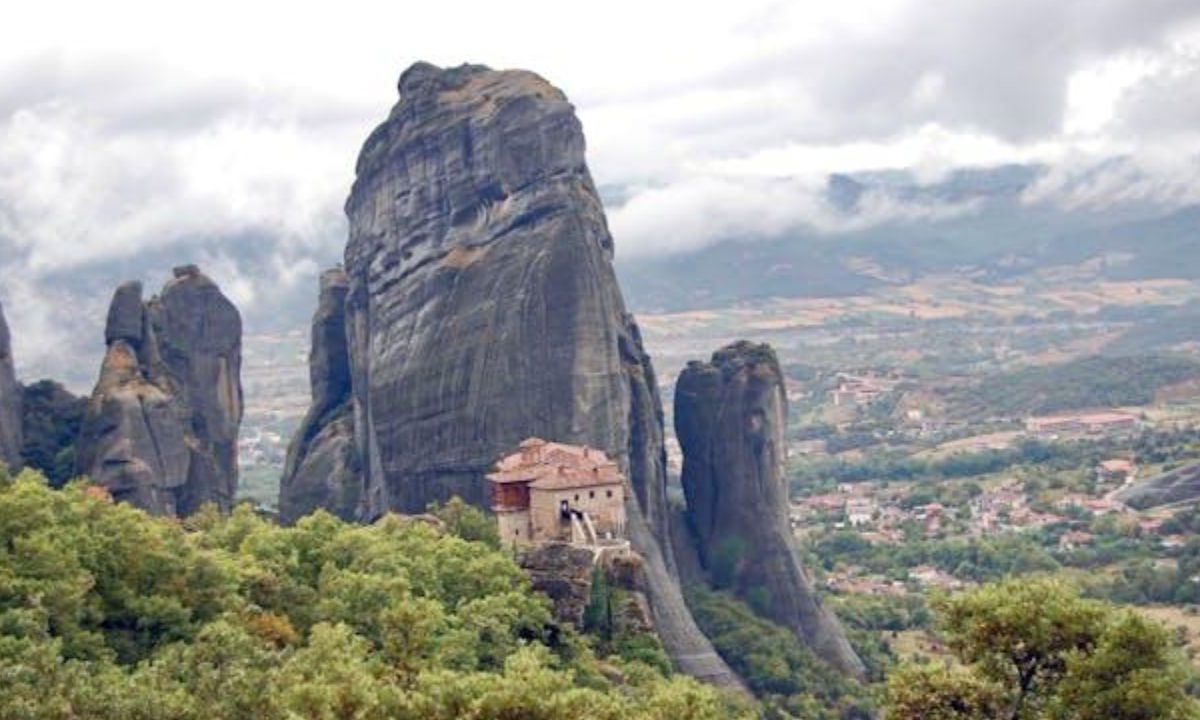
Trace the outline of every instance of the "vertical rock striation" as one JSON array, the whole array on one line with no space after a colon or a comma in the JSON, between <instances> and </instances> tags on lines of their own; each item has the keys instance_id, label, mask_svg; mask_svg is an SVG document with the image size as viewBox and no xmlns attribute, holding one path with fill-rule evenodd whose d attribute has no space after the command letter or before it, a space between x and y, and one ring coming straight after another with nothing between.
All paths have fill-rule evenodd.
<instances>
[{"instance_id":1,"label":"vertical rock striation","mask_svg":"<svg viewBox=\"0 0 1200 720\"><path fill-rule=\"evenodd\" d=\"M821 657L844 672L861 678L864 669L836 619L820 602L794 548L787 516L788 494L783 472L787 411L782 372L771 346L742 341L717 350L709 363L692 361L680 375L675 390L675 429L684 453L682 481L687 501L687 514L703 567L717 584L731 587L767 616L791 629Z\"/></svg>"},{"instance_id":2,"label":"vertical rock striation","mask_svg":"<svg viewBox=\"0 0 1200 720\"><path fill-rule=\"evenodd\" d=\"M530 72L494 72L475 65L445 70L418 63L400 77L400 100L387 121L371 134L360 155L355 183L346 207L351 229L345 260L351 288L347 307L361 452L366 476L368 515L392 508L412 512L455 494L482 505L484 485L479 479L500 453L532 435L596 447L629 458L629 383L620 349L625 331L624 311L611 264L612 246L599 201L585 166L583 136L572 108L561 92Z\"/></svg>"},{"instance_id":3,"label":"vertical rock striation","mask_svg":"<svg viewBox=\"0 0 1200 720\"><path fill-rule=\"evenodd\" d=\"M143 304L141 283L129 282L116 289L108 314L105 335L108 348L83 422L78 449L77 469L109 489L115 497L161 515L188 515L208 501L227 511L232 505L237 483L237 437L243 405L240 377L241 349L241 321L239 313L213 282L193 266L178 267L160 295Z\"/></svg>"},{"instance_id":4,"label":"vertical rock striation","mask_svg":"<svg viewBox=\"0 0 1200 720\"><path fill-rule=\"evenodd\" d=\"M458 495L475 504L485 503L483 476L500 456L531 435L600 449L619 462L636 491L627 511L633 542L646 559L647 583L658 631L682 670L732 686L738 682L699 631L683 603L669 553L661 406L653 372L634 322L626 312L612 265L613 245L600 201L586 165L582 127L563 93L533 73L467 65L447 70L420 62L401 74L399 103L366 141L358 160L356 180L346 206L351 231L345 254L345 322L351 382L351 418L362 479L361 519L370 520L387 511L422 512L429 502ZM282 506L293 503L303 483L286 478ZM305 425L304 434L316 439L337 420ZM295 467L312 454L312 441L295 453Z\"/></svg>"},{"instance_id":5,"label":"vertical rock striation","mask_svg":"<svg viewBox=\"0 0 1200 720\"><path fill-rule=\"evenodd\" d=\"M16 380L9 329L4 316L2 307L0 307L0 462L10 468L15 469L21 465L22 432L21 407L22 390Z\"/></svg>"},{"instance_id":6,"label":"vertical rock striation","mask_svg":"<svg viewBox=\"0 0 1200 720\"><path fill-rule=\"evenodd\" d=\"M345 302L349 282L341 268L326 271L321 275L319 302L312 321L311 346L309 361L312 404L291 442L281 482L280 517L283 522L291 523L318 508L323 508L346 520L352 520L359 516L362 481L354 433L350 368L345 322Z\"/></svg>"}]
</instances>

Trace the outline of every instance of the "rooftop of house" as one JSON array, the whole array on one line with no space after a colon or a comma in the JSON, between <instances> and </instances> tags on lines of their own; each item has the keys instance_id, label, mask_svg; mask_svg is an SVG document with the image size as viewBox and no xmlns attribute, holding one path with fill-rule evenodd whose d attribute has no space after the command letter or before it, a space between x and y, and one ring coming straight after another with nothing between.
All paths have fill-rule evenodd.
<instances>
[{"instance_id":1,"label":"rooftop of house","mask_svg":"<svg viewBox=\"0 0 1200 720\"><path fill-rule=\"evenodd\" d=\"M496 470L487 476L488 480L496 484L527 483L531 489L548 490L623 484L623 477L616 463L608 458L604 452L593 448L546 441L539 438L529 438L519 444L518 451L502 458L496 465Z\"/></svg>"}]
</instances>

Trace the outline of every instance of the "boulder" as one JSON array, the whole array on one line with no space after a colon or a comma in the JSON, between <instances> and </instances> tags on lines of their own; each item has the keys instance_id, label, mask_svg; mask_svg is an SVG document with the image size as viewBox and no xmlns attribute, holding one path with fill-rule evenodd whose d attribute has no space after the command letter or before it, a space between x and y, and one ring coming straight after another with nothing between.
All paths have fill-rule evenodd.
<instances>
[{"instance_id":1,"label":"boulder","mask_svg":"<svg viewBox=\"0 0 1200 720\"><path fill-rule=\"evenodd\" d=\"M240 381L241 321L239 313L213 282L193 266L178 268L159 296L142 303L140 283L127 283L118 288L111 303L105 335L108 346L97 383L84 416L77 453L77 470L110 491L113 497L160 515L188 515L209 501L224 511L232 507L237 481L237 437L243 405Z\"/></svg>"},{"instance_id":2,"label":"boulder","mask_svg":"<svg viewBox=\"0 0 1200 720\"><path fill-rule=\"evenodd\" d=\"M674 427L683 451L682 483L687 502L687 516L704 569L715 585L731 588L767 617L793 630L823 659L851 676L862 677L865 670L835 617L822 605L795 549L787 516L788 491L783 472L787 410L783 378L775 352L767 345L742 341L716 350L709 362L691 361L676 381Z\"/></svg>"},{"instance_id":3,"label":"boulder","mask_svg":"<svg viewBox=\"0 0 1200 720\"><path fill-rule=\"evenodd\" d=\"M106 345L118 340L125 340L135 347L140 347L143 335L144 317L144 307L142 299L143 287L141 282L132 281L120 285L115 291L108 311L105 332Z\"/></svg>"}]
</instances>

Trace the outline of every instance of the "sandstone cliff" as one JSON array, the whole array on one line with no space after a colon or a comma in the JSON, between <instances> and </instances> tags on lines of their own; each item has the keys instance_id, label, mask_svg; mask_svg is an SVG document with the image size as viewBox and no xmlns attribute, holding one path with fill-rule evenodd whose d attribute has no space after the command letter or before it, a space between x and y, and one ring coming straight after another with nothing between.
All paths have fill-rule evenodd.
<instances>
[{"instance_id":1,"label":"sandstone cliff","mask_svg":"<svg viewBox=\"0 0 1200 720\"><path fill-rule=\"evenodd\" d=\"M351 381L345 322L345 301L349 282L341 269L331 269L321 275L318 307L313 317L309 363L312 404L291 442L281 482L280 501L280 517L283 522L291 523L318 508L324 508L347 521L358 517L362 479L355 442L351 397Z\"/></svg>"},{"instance_id":2,"label":"sandstone cliff","mask_svg":"<svg viewBox=\"0 0 1200 720\"><path fill-rule=\"evenodd\" d=\"M861 677L864 669L836 619L821 604L793 546L787 515L788 494L783 472L787 410L782 375L776 355L769 346L742 341L717 350L709 363L692 361L678 378L675 394L675 427L684 455L682 480L687 502L688 517L703 566L716 585L731 587L772 619L796 632L820 657L845 672Z\"/></svg>"},{"instance_id":3,"label":"sandstone cliff","mask_svg":"<svg viewBox=\"0 0 1200 720\"><path fill-rule=\"evenodd\" d=\"M225 510L232 506L237 480L237 435L243 408L240 380L241 322L239 313L214 283L193 266L178 267L160 295L143 304L141 283L127 283L116 290L109 310L105 334L108 348L84 420L79 440L77 469L108 488L116 499L129 502L157 514L186 516L208 501Z\"/></svg>"},{"instance_id":4,"label":"sandstone cliff","mask_svg":"<svg viewBox=\"0 0 1200 720\"><path fill-rule=\"evenodd\" d=\"M345 254L345 323L350 364L352 421L362 477L361 519L370 520L390 509L413 513L456 494L475 504L485 504L483 476L499 457L530 435L602 449L627 471L636 494L628 510L631 539L646 560L647 590L664 644L684 671L725 684L738 683L695 625L682 600L669 551L661 404L651 367L634 322L626 312L612 267L613 246L599 198L587 168L581 126L564 94L533 73L464 66L445 70L420 62L401 75L400 100L366 142L357 163L357 177L346 206L351 231ZM317 420L304 434L316 438L331 426Z\"/></svg>"},{"instance_id":5,"label":"sandstone cliff","mask_svg":"<svg viewBox=\"0 0 1200 720\"><path fill-rule=\"evenodd\" d=\"M16 381L9 330L1 306L0 308L0 462L13 469L21 465L22 430L21 413L21 387Z\"/></svg>"},{"instance_id":6,"label":"sandstone cliff","mask_svg":"<svg viewBox=\"0 0 1200 720\"><path fill-rule=\"evenodd\" d=\"M630 375L621 348L632 348L611 262L612 245L600 204L584 162L584 140L577 118L562 93L531 72L493 72L476 65L444 70L420 63L402 74L400 97L388 120L371 134L360 155L354 187L346 206L351 226L345 264L350 283L348 307L355 394L371 516L392 507L411 512L454 494L482 504L484 486L479 477L500 454L530 435L589 444L626 459L630 457Z\"/></svg>"}]
</instances>

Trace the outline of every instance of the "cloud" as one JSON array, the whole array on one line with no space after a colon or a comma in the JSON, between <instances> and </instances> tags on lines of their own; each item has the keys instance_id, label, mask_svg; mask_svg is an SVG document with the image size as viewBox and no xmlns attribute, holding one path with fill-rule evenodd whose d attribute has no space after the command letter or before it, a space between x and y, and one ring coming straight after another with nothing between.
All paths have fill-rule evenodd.
<instances>
[{"instance_id":1,"label":"cloud","mask_svg":"<svg viewBox=\"0 0 1200 720\"><path fill-rule=\"evenodd\" d=\"M280 243L310 244L325 235L337 221L341 197L351 178L349 161L326 145L310 143L293 121L264 118L251 112L231 114L189 131L166 136L148 136L135 132L105 133L84 110L69 102L57 101L15 111L0 127L0 235L24 254L31 270L53 269L135 254L152 247L249 232L268 233Z\"/></svg>"},{"instance_id":2,"label":"cloud","mask_svg":"<svg viewBox=\"0 0 1200 720\"><path fill-rule=\"evenodd\" d=\"M620 239L617 248L623 257L646 257L687 251L728 240L748 241L775 238L800 228L834 235L889 224L939 221L974 214L981 208L977 199L946 201L924 198L902 200L880 188L868 188L856 201L852 213L837 209L830 201L824 175L818 180L810 179L705 175L691 177L666 186L643 189L609 213L613 234Z\"/></svg>"},{"instance_id":3,"label":"cloud","mask_svg":"<svg viewBox=\"0 0 1200 720\"><path fill-rule=\"evenodd\" d=\"M181 6L138 0L87 3L46 0L12 10L0 30L0 293L26 357L52 357L58 324L77 336L98 330L72 326L73 303L86 292L104 296L117 281L140 275L154 288L175 261L197 260L244 302L251 327L309 312L316 269L339 258L346 233L341 210L359 145L395 100L394 83L400 69L419 58L446 65L467 61L534 69L564 89L577 105L586 130L593 173L601 185L621 187L626 201L610 211L618 252L634 257L690 249L728 238L776 237L798 226L831 233L882 222L917 222L975 212L971 204L903 203L886 195L865 195L854 217L830 209L823 194L828 173L901 167L930 183L957 168L1012 162L1041 162L1051 169L1025 199L1087 209L1108 202L1196 203L1200 9L1193 0L847 0L831 3L743 0L737 3L614 1L582 7L555 2L402 4L347 0L334 6L228 0Z\"/></svg>"}]
</instances>

